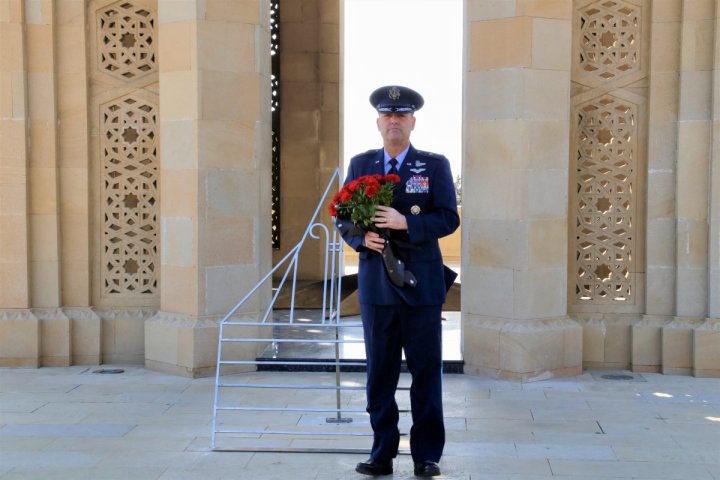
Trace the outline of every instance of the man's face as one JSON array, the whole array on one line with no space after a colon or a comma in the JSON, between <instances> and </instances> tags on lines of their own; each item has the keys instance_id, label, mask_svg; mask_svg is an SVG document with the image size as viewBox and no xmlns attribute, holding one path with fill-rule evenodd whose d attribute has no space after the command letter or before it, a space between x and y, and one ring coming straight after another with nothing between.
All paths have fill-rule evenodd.
<instances>
[{"instance_id":1,"label":"man's face","mask_svg":"<svg viewBox=\"0 0 720 480\"><path fill-rule=\"evenodd\" d=\"M415 124L415 118L412 112L404 112L400 113L380 113L377 122L377 127L383 138L385 144L396 145L400 146L409 143L410 134L414 128Z\"/></svg>"}]
</instances>

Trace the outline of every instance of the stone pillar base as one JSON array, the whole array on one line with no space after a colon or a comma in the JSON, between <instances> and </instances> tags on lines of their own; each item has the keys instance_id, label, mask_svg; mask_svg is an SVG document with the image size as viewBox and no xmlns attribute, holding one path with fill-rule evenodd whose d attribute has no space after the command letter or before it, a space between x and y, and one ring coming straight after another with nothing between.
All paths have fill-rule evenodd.
<instances>
[{"instance_id":1,"label":"stone pillar base","mask_svg":"<svg viewBox=\"0 0 720 480\"><path fill-rule=\"evenodd\" d=\"M579 323L583 329L583 368L590 369L619 370L630 369L632 362L632 325L639 323L639 315L599 314L577 313L571 317Z\"/></svg>"},{"instance_id":2,"label":"stone pillar base","mask_svg":"<svg viewBox=\"0 0 720 480\"><path fill-rule=\"evenodd\" d=\"M693 375L696 377L709 377L720 378L720 319L717 318L713 319L708 319L693 332Z\"/></svg>"},{"instance_id":3,"label":"stone pillar base","mask_svg":"<svg viewBox=\"0 0 720 480\"><path fill-rule=\"evenodd\" d=\"M145 322L145 368L152 370L193 378L211 376L216 373L221 316L203 317L164 312L159 312ZM259 353L266 347L268 342L225 342L223 346L223 360L254 361ZM238 338L245 339L272 338L271 323L266 327L228 326L224 327L224 338ZM221 373L231 373L256 370L254 365L232 365ZM233 317L232 321L247 322L258 322L259 314L240 314Z\"/></svg>"},{"instance_id":4,"label":"stone pillar base","mask_svg":"<svg viewBox=\"0 0 720 480\"><path fill-rule=\"evenodd\" d=\"M44 366L63 367L71 366L72 360L72 330L70 320L60 308L48 308L44 309L34 309L33 313L40 321L40 365Z\"/></svg>"},{"instance_id":5,"label":"stone pillar base","mask_svg":"<svg viewBox=\"0 0 720 480\"><path fill-rule=\"evenodd\" d=\"M567 317L525 320L509 319L465 314L463 321L463 332L464 372L473 375L483 375L513 380L532 381L558 377L577 375L582 373L582 328L578 323Z\"/></svg>"},{"instance_id":6,"label":"stone pillar base","mask_svg":"<svg viewBox=\"0 0 720 480\"><path fill-rule=\"evenodd\" d=\"M684 317L673 317L675 318L662 329L662 373L674 375L693 375L693 343L694 331L700 326L704 320L700 318Z\"/></svg>"},{"instance_id":7,"label":"stone pillar base","mask_svg":"<svg viewBox=\"0 0 720 480\"><path fill-rule=\"evenodd\" d=\"M8 310L0 310L0 353L0 367L40 367L41 337L41 321L28 309L10 309Z\"/></svg>"},{"instance_id":8,"label":"stone pillar base","mask_svg":"<svg viewBox=\"0 0 720 480\"><path fill-rule=\"evenodd\" d=\"M102 322L100 317L89 307L79 307L75 308L64 308L63 311L70 320L72 351L72 363L75 365L98 365L102 363Z\"/></svg>"},{"instance_id":9,"label":"stone pillar base","mask_svg":"<svg viewBox=\"0 0 720 480\"><path fill-rule=\"evenodd\" d=\"M640 373L660 373L662 370L662 333L663 329L671 320L666 317L645 315L640 322L632 326L632 371Z\"/></svg>"},{"instance_id":10,"label":"stone pillar base","mask_svg":"<svg viewBox=\"0 0 720 480\"><path fill-rule=\"evenodd\" d=\"M147 308L98 308L93 310L100 319L102 332L101 339L102 363L109 364L143 364L145 359L145 344L144 340L145 328L145 322L155 314L158 310Z\"/></svg>"}]
</instances>

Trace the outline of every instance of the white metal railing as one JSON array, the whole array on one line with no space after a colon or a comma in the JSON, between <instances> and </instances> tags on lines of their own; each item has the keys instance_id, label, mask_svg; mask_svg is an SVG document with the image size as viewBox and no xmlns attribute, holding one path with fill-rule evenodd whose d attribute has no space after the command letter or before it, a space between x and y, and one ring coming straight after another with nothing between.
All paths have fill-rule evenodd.
<instances>
[{"instance_id":1,"label":"white metal railing","mask_svg":"<svg viewBox=\"0 0 720 480\"><path fill-rule=\"evenodd\" d=\"M255 286L220 322L215 383L211 442L213 450L253 451L310 451L367 453L369 442L365 441L362 448L353 447L313 448L293 446L292 442L281 445L270 442L266 447L261 440L269 436L317 436L321 438L337 436L355 437L372 435L364 408L343 408L341 392L364 392L365 387L356 381L343 384L341 377L342 367L365 367L365 361L340 361L339 346L345 343L364 343L360 340L340 338L340 328L362 328L360 321L340 322L340 315L343 242L337 230L317 221L321 210L330 200L329 194L335 182L340 188L342 181L340 169L335 170L301 239L273 269L258 282ZM295 297L297 285L297 270L301 249L308 238L321 239L318 231L325 236L325 253L322 307L319 321L295 322ZM265 365L335 367L334 385L322 384L282 384L267 382L220 381L230 375L223 374L222 367L233 365L255 366L256 371ZM252 360L223 359L223 346L230 343L319 344L330 344L335 346L335 358L331 360L275 360L256 357ZM292 414L331 412L335 417L327 418L324 427L309 430L301 428L250 428L248 419L235 419L240 426L235 427L232 419L222 418L224 414L242 413L259 415L268 412L275 412L280 416ZM314 405L292 405L272 406L265 404L253 405L246 399L254 396L227 395L226 392L239 390L256 392L271 388L284 393L276 398L288 398L288 391L327 391L335 393L335 406L319 405L317 397L308 401ZM261 320L253 322L232 320L237 311L284 265L285 271ZM270 319L277 298L290 276L291 288L289 321L279 322ZM239 326L271 329L270 339L259 335L252 337L225 337L228 326ZM251 444L238 447L217 446L218 435L228 436L252 438ZM308 332L301 338L274 338L276 333L289 325ZM334 329L334 339L312 338L310 331L326 331ZM363 421L351 426L353 420L348 414L363 416Z\"/></svg>"}]
</instances>

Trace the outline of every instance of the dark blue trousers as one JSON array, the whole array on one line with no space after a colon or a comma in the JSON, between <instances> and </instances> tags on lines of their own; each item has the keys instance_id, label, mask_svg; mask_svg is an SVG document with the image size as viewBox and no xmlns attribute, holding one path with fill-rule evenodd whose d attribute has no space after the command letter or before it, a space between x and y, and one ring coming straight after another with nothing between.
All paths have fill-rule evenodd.
<instances>
[{"instance_id":1,"label":"dark blue trousers","mask_svg":"<svg viewBox=\"0 0 720 480\"><path fill-rule=\"evenodd\" d=\"M402 350L404 349L408 369L412 377L410 397L413 425L410 432L411 453L414 461L439 461L443 451L445 440L442 403L442 350L441 305L417 307L402 305L375 305L361 304L361 310L367 359L367 409L374 435L371 457L380 460L389 460L397 455L400 436L398 426L399 415L395 395L400 373Z\"/></svg>"}]
</instances>

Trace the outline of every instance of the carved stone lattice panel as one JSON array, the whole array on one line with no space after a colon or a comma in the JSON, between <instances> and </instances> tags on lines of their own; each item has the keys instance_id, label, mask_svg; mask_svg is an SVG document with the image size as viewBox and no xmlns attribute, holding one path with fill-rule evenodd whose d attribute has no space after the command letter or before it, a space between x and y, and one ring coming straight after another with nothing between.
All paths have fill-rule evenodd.
<instances>
[{"instance_id":1,"label":"carved stone lattice panel","mask_svg":"<svg viewBox=\"0 0 720 480\"><path fill-rule=\"evenodd\" d=\"M154 12L141 6L136 6L130 2L119 2L97 12L98 40L98 68L103 72L121 80L128 81L150 73L157 69L156 44L155 34L156 20Z\"/></svg>"},{"instance_id":2,"label":"carved stone lattice panel","mask_svg":"<svg viewBox=\"0 0 720 480\"><path fill-rule=\"evenodd\" d=\"M158 140L157 135L158 107L131 95L101 106L101 155L103 186L102 191L103 226L102 231L102 282L104 295L142 296L156 294L158 290L159 257L158 198Z\"/></svg>"},{"instance_id":3,"label":"carved stone lattice panel","mask_svg":"<svg viewBox=\"0 0 720 480\"><path fill-rule=\"evenodd\" d=\"M639 71L642 67L640 63L641 35L641 8L632 4L611 0L600 0L589 5L579 11L579 45L577 62L579 67L579 73L587 80L596 80L592 83L611 81Z\"/></svg>"},{"instance_id":4,"label":"carved stone lattice panel","mask_svg":"<svg viewBox=\"0 0 720 480\"><path fill-rule=\"evenodd\" d=\"M574 113L577 135L575 168L575 260L576 266L575 289L575 301L581 303L632 303L635 295L633 277L635 270L635 210L637 131L637 106L609 95L605 95L597 99L577 106Z\"/></svg>"}]
</instances>

